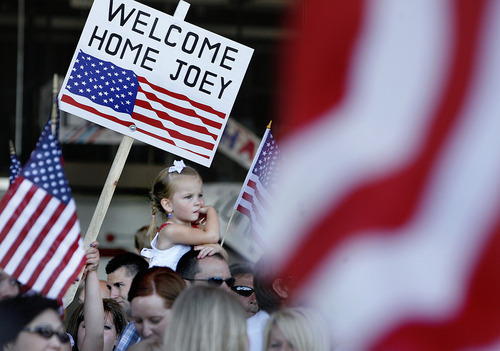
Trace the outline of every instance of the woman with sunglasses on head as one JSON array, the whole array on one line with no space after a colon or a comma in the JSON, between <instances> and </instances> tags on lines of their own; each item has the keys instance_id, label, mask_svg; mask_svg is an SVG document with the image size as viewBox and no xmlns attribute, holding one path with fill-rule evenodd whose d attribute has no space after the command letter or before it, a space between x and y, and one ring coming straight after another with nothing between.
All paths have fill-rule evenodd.
<instances>
[{"instance_id":1,"label":"woman with sunglasses on head","mask_svg":"<svg viewBox=\"0 0 500 351\"><path fill-rule=\"evenodd\" d=\"M141 337L141 341L127 349L132 351L143 350L147 350L161 347L165 331L170 321L171 311L172 306L178 295L183 291L186 286L185 282L179 274L167 267L152 267L144 271L139 272L134 278L129 291L128 298L131 304L132 315L132 319L138 332Z\"/></svg>"},{"instance_id":2,"label":"woman with sunglasses on head","mask_svg":"<svg viewBox=\"0 0 500 351\"><path fill-rule=\"evenodd\" d=\"M118 337L123 329L127 324L127 318L123 309L116 301L109 299L102 299L101 295L100 284L97 272L99 261L98 241L95 241L91 243L86 255L87 260L85 272L85 301L72 314L68 324L68 331L74 339L73 351L112 351L116 345Z\"/></svg>"},{"instance_id":3,"label":"woman with sunglasses on head","mask_svg":"<svg viewBox=\"0 0 500 351\"><path fill-rule=\"evenodd\" d=\"M60 307L57 301L36 295L27 297L17 296L0 301L0 351L39 351L46 350L69 351L71 348L70 339L64 330L63 324L58 312Z\"/></svg>"}]
</instances>

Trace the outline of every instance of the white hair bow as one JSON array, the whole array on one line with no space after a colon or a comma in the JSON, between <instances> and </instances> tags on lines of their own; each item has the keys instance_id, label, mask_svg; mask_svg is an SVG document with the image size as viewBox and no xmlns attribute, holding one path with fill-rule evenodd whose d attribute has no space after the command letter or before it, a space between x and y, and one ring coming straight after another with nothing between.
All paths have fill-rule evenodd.
<instances>
[{"instance_id":1,"label":"white hair bow","mask_svg":"<svg viewBox=\"0 0 500 351\"><path fill-rule=\"evenodd\" d=\"M178 161L174 160L174 165L169 168L169 173L173 172L177 172L180 174L182 171L186 166L183 160Z\"/></svg>"}]
</instances>

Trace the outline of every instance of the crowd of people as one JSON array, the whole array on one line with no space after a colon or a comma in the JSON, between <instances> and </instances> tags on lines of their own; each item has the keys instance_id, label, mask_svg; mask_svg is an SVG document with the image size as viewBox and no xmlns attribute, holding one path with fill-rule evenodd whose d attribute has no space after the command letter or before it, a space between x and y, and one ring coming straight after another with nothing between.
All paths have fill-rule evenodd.
<instances>
[{"instance_id":1,"label":"crowd of people","mask_svg":"<svg viewBox=\"0 0 500 351\"><path fill-rule=\"evenodd\" d=\"M319 312L304 306L292 306L288 287L292 278L269 277L269 270L261 260L254 265L249 262L236 262L230 265L227 252L218 244L220 228L215 210L204 203L201 177L194 169L176 161L173 166L161 171L150 192L152 202L151 245L138 253L127 252L113 257L106 265L106 280L100 280L97 272L100 261L98 242L93 242L87 250L82 290L78 297L79 306L72 312L64 311L57 302L32 292L27 295L17 281L0 270L0 351L53 350L96 351L154 350L177 351L254 351L269 350L328 351L333 349L326 330L327 324Z\"/></svg>"}]
</instances>

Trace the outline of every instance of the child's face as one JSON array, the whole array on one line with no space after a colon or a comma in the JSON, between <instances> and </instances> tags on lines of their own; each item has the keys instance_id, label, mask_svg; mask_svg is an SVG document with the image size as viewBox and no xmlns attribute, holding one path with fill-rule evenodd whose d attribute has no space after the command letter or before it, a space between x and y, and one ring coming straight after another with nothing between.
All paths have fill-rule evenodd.
<instances>
[{"instance_id":1,"label":"child's face","mask_svg":"<svg viewBox=\"0 0 500 351\"><path fill-rule=\"evenodd\" d=\"M178 179L173 196L168 201L165 210L168 212L172 212L172 218L177 221L185 223L190 223L198 220L200 208L205 206L203 195L202 182L200 178L195 176L187 176Z\"/></svg>"}]
</instances>

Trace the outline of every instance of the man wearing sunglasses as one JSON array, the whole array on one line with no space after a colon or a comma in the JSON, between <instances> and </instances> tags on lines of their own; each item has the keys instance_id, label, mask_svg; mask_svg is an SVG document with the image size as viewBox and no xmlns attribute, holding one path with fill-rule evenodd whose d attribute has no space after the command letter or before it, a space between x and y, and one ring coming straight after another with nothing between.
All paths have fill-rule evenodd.
<instances>
[{"instance_id":1,"label":"man wearing sunglasses","mask_svg":"<svg viewBox=\"0 0 500 351\"><path fill-rule=\"evenodd\" d=\"M249 263L241 262L230 264L230 271L233 278L235 278L235 284L232 288L233 292L235 292L245 308L247 314L247 318L251 317L257 313L259 309L256 298L254 290L253 277L253 267Z\"/></svg>"},{"instance_id":2,"label":"man wearing sunglasses","mask_svg":"<svg viewBox=\"0 0 500 351\"><path fill-rule=\"evenodd\" d=\"M198 258L198 251L191 250L182 256L178 263L176 271L181 275L188 285L193 284L206 284L220 287L230 292L233 286L235 281L230 273L228 264L222 255L218 253L202 258Z\"/></svg>"}]
</instances>

